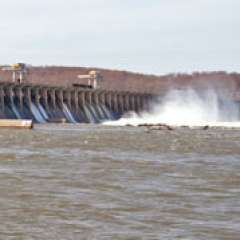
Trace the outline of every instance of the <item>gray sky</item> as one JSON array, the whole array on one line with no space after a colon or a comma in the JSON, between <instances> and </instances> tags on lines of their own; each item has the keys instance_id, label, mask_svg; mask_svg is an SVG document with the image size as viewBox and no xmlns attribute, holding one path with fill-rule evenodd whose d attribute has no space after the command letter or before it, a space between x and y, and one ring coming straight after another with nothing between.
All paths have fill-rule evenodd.
<instances>
[{"instance_id":1,"label":"gray sky","mask_svg":"<svg viewBox=\"0 0 240 240\"><path fill-rule=\"evenodd\" d=\"M0 0L0 64L11 64L17 61L35 65L56 65L97 67L131 71L159 75L175 72L210 71L220 70L240 72L240 0L234 0L37 0L28 0L12 1Z\"/></svg>"}]
</instances>

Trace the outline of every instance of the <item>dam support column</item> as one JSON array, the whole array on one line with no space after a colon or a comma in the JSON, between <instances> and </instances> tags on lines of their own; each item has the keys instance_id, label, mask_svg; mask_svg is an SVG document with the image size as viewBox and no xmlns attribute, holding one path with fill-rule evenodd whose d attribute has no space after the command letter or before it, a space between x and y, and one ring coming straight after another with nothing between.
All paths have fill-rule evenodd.
<instances>
[{"instance_id":1,"label":"dam support column","mask_svg":"<svg viewBox=\"0 0 240 240\"><path fill-rule=\"evenodd\" d=\"M7 99L9 107L12 109L13 109L13 98L14 94L12 90L12 87L7 87L5 90L5 95Z\"/></svg>"},{"instance_id":2,"label":"dam support column","mask_svg":"<svg viewBox=\"0 0 240 240\"><path fill-rule=\"evenodd\" d=\"M92 106L94 110L95 116L96 114L97 119L101 119L101 115L99 111L98 104L99 103L98 100L98 93L99 92L95 91L91 93L92 97Z\"/></svg>"},{"instance_id":3,"label":"dam support column","mask_svg":"<svg viewBox=\"0 0 240 240\"><path fill-rule=\"evenodd\" d=\"M15 119L17 118L17 114L14 111L14 104L13 100L14 96L13 90L11 86L7 86L5 87L4 88L4 116L5 114L6 118L11 119Z\"/></svg>"},{"instance_id":4,"label":"dam support column","mask_svg":"<svg viewBox=\"0 0 240 240\"><path fill-rule=\"evenodd\" d=\"M142 109L141 106L140 94L138 94L136 95L137 101L137 112L140 113Z\"/></svg>"},{"instance_id":5,"label":"dam support column","mask_svg":"<svg viewBox=\"0 0 240 240\"><path fill-rule=\"evenodd\" d=\"M18 101L17 102L17 108L18 106L20 110L23 110L23 95L22 88L21 87L17 87L15 90L15 98L16 96Z\"/></svg>"},{"instance_id":6,"label":"dam support column","mask_svg":"<svg viewBox=\"0 0 240 240\"><path fill-rule=\"evenodd\" d=\"M66 90L65 95L65 97L64 97L66 100L66 104L69 110L70 109L72 108L71 99L71 91L70 90Z\"/></svg>"},{"instance_id":7,"label":"dam support column","mask_svg":"<svg viewBox=\"0 0 240 240\"><path fill-rule=\"evenodd\" d=\"M26 87L24 86L22 90L23 96L23 104L24 118L31 119L35 119L32 112L32 106L31 108L32 103L31 94L31 87Z\"/></svg>"},{"instance_id":8,"label":"dam support column","mask_svg":"<svg viewBox=\"0 0 240 240\"><path fill-rule=\"evenodd\" d=\"M124 100L124 110L125 112L129 112L130 110L130 104L129 93L125 93Z\"/></svg>"},{"instance_id":9,"label":"dam support column","mask_svg":"<svg viewBox=\"0 0 240 240\"><path fill-rule=\"evenodd\" d=\"M141 111L145 111L144 105L145 95L140 95L140 99Z\"/></svg>"},{"instance_id":10,"label":"dam support column","mask_svg":"<svg viewBox=\"0 0 240 240\"><path fill-rule=\"evenodd\" d=\"M92 107L93 100L92 97L92 92L91 90L87 90L85 93L85 98L86 112L88 119L90 123L97 122L98 122L98 121L97 117Z\"/></svg>"},{"instance_id":11,"label":"dam support column","mask_svg":"<svg viewBox=\"0 0 240 240\"><path fill-rule=\"evenodd\" d=\"M79 107L78 103L79 101L78 97L78 93L76 90L72 92L72 98L73 102L72 100L73 104L73 109L78 112L79 111Z\"/></svg>"},{"instance_id":12,"label":"dam support column","mask_svg":"<svg viewBox=\"0 0 240 240\"><path fill-rule=\"evenodd\" d=\"M134 107L135 109L134 104L134 95L132 94L129 95L129 100L130 110L133 111L134 111Z\"/></svg>"},{"instance_id":13,"label":"dam support column","mask_svg":"<svg viewBox=\"0 0 240 240\"><path fill-rule=\"evenodd\" d=\"M5 96L3 87L0 87L0 106L4 113L4 105L5 107L4 100L4 94Z\"/></svg>"},{"instance_id":14,"label":"dam support column","mask_svg":"<svg viewBox=\"0 0 240 240\"><path fill-rule=\"evenodd\" d=\"M85 94L85 104L88 105L88 104L91 105L92 104L92 100L91 93L90 91L86 91Z\"/></svg>"},{"instance_id":15,"label":"dam support column","mask_svg":"<svg viewBox=\"0 0 240 240\"><path fill-rule=\"evenodd\" d=\"M119 115L122 115L124 111L123 108L123 96L121 92L120 91L117 95L118 109L118 110Z\"/></svg>"},{"instance_id":16,"label":"dam support column","mask_svg":"<svg viewBox=\"0 0 240 240\"><path fill-rule=\"evenodd\" d=\"M145 111L149 111L151 107L150 106L150 96L147 94L146 93L143 97L143 110Z\"/></svg>"},{"instance_id":17,"label":"dam support column","mask_svg":"<svg viewBox=\"0 0 240 240\"><path fill-rule=\"evenodd\" d=\"M70 112L69 113L71 116L71 121L75 123L78 122L80 122L79 111L79 104L78 91L76 90L72 90L71 93L71 109L69 109Z\"/></svg>"},{"instance_id":18,"label":"dam support column","mask_svg":"<svg viewBox=\"0 0 240 240\"><path fill-rule=\"evenodd\" d=\"M102 114L104 119L107 120L105 119L109 119L109 117L106 111L106 109L105 96L104 91L100 91L98 94L98 101L99 105L100 105L102 106L98 106L102 109Z\"/></svg>"},{"instance_id":19,"label":"dam support column","mask_svg":"<svg viewBox=\"0 0 240 240\"><path fill-rule=\"evenodd\" d=\"M61 111L63 111L63 90L59 89L58 90L57 89L55 93L56 95L56 103L60 108Z\"/></svg>"},{"instance_id":20,"label":"dam support column","mask_svg":"<svg viewBox=\"0 0 240 240\"><path fill-rule=\"evenodd\" d=\"M104 91L102 91L98 93L98 100L100 104L105 105L105 98Z\"/></svg>"},{"instance_id":21,"label":"dam support column","mask_svg":"<svg viewBox=\"0 0 240 240\"><path fill-rule=\"evenodd\" d=\"M90 97L91 101L90 108L93 114L96 121L99 122L100 118L101 119L98 108L97 107L98 100L96 96L97 94L97 92L95 91L90 91L92 92L88 92L90 93Z\"/></svg>"},{"instance_id":22,"label":"dam support column","mask_svg":"<svg viewBox=\"0 0 240 240\"><path fill-rule=\"evenodd\" d=\"M134 110L137 114L138 112L138 94L134 94Z\"/></svg>"},{"instance_id":23,"label":"dam support column","mask_svg":"<svg viewBox=\"0 0 240 240\"><path fill-rule=\"evenodd\" d=\"M137 102L138 108L138 112L139 114L142 110L141 101L141 95L139 94L137 94Z\"/></svg>"},{"instance_id":24,"label":"dam support column","mask_svg":"<svg viewBox=\"0 0 240 240\"><path fill-rule=\"evenodd\" d=\"M85 95L85 91L80 91L78 94L79 103L78 103L80 108L79 111L81 114L81 120L86 123L89 123L89 121L86 114L86 110Z\"/></svg>"},{"instance_id":25,"label":"dam support column","mask_svg":"<svg viewBox=\"0 0 240 240\"><path fill-rule=\"evenodd\" d=\"M105 95L105 103L107 107L111 112L112 110L112 105L111 96L110 92L106 92Z\"/></svg>"},{"instance_id":26,"label":"dam support column","mask_svg":"<svg viewBox=\"0 0 240 240\"><path fill-rule=\"evenodd\" d=\"M112 103L114 104L112 104L114 112L118 115L119 109L118 108L118 104L117 93L113 93L112 96Z\"/></svg>"},{"instance_id":27,"label":"dam support column","mask_svg":"<svg viewBox=\"0 0 240 240\"><path fill-rule=\"evenodd\" d=\"M30 109L31 109L31 88L27 87L23 89L23 93L25 97L26 101L27 108Z\"/></svg>"},{"instance_id":28,"label":"dam support column","mask_svg":"<svg viewBox=\"0 0 240 240\"><path fill-rule=\"evenodd\" d=\"M40 92L39 88L35 87L33 88L32 89L32 95L34 96L35 100L35 104L38 109L39 109L40 101L40 94L39 90Z\"/></svg>"},{"instance_id":29,"label":"dam support column","mask_svg":"<svg viewBox=\"0 0 240 240\"><path fill-rule=\"evenodd\" d=\"M40 90L40 93L43 103L44 106L43 106L46 111L48 111L48 97L47 90L48 89L44 88Z\"/></svg>"},{"instance_id":30,"label":"dam support column","mask_svg":"<svg viewBox=\"0 0 240 240\"><path fill-rule=\"evenodd\" d=\"M96 103L94 104L98 106L99 103L98 98L98 92L96 91L97 92L92 92L92 96L93 102Z\"/></svg>"},{"instance_id":31,"label":"dam support column","mask_svg":"<svg viewBox=\"0 0 240 240\"><path fill-rule=\"evenodd\" d=\"M51 99L51 103L52 103L51 105L55 111L56 109L56 100L55 93L55 89L49 89L50 94L49 94Z\"/></svg>"}]
</instances>

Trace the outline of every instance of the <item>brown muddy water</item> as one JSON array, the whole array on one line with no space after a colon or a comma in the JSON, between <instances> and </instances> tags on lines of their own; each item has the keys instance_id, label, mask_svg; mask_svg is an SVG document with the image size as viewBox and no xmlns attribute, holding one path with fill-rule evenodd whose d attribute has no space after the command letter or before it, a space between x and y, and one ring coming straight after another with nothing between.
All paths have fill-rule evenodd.
<instances>
[{"instance_id":1,"label":"brown muddy water","mask_svg":"<svg viewBox=\"0 0 240 240\"><path fill-rule=\"evenodd\" d=\"M155 131L148 131L144 128L124 127L113 127L97 125L72 125L35 125L35 130L0 130L0 239L136 239L240 239L240 131L201 131L197 130Z\"/></svg>"}]
</instances>

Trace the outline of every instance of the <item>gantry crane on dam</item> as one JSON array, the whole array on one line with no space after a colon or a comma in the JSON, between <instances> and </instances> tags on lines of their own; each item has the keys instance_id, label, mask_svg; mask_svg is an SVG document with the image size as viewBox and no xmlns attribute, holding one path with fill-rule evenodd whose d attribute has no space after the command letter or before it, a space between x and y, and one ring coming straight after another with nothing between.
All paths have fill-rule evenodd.
<instances>
[{"instance_id":1,"label":"gantry crane on dam","mask_svg":"<svg viewBox=\"0 0 240 240\"><path fill-rule=\"evenodd\" d=\"M22 63L13 63L12 66L2 67L2 71L8 71L12 72L12 82L19 83L27 83L27 76L26 78L27 73L27 69L26 64Z\"/></svg>"},{"instance_id":2,"label":"gantry crane on dam","mask_svg":"<svg viewBox=\"0 0 240 240\"><path fill-rule=\"evenodd\" d=\"M91 71L86 75L78 75L77 77L80 79L87 79L87 84L78 83L74 83L73 86L85 87L90 88L96 89L100 89L103 81L103 77L99 71Z\"/></svg>"}]
</instances>

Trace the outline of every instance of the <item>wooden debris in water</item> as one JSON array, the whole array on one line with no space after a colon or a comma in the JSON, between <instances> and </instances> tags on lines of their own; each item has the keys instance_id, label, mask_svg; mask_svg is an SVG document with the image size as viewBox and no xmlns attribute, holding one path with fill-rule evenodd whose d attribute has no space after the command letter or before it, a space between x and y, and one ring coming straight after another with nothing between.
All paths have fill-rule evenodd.
<instances>
[{"instance_id":1,"label":"wooden debris in water","mask_svg":"<svg viewBox=\"0 0 240 240\"><path fill-rule=\"evenodd\" d=\"M238 125L235 124L231 125L222 125L218 124L214 125L215 124L209 125L175 125L157 124L142 124L138 126L144 126L148 128L148 130L185 130L183 129L192 130L240 130L240 124Z\"/></svg>"},{"instance_id":2,"label":"wooden debris in water","mask_svg":"<svg viewBox=\"0 0 240 240\"><path fill-rule=\"evenodd\" d=\"M46 119L48 123L66 123L67 122L66 118L50 118Z\"/></svg>"}]
</instances>

